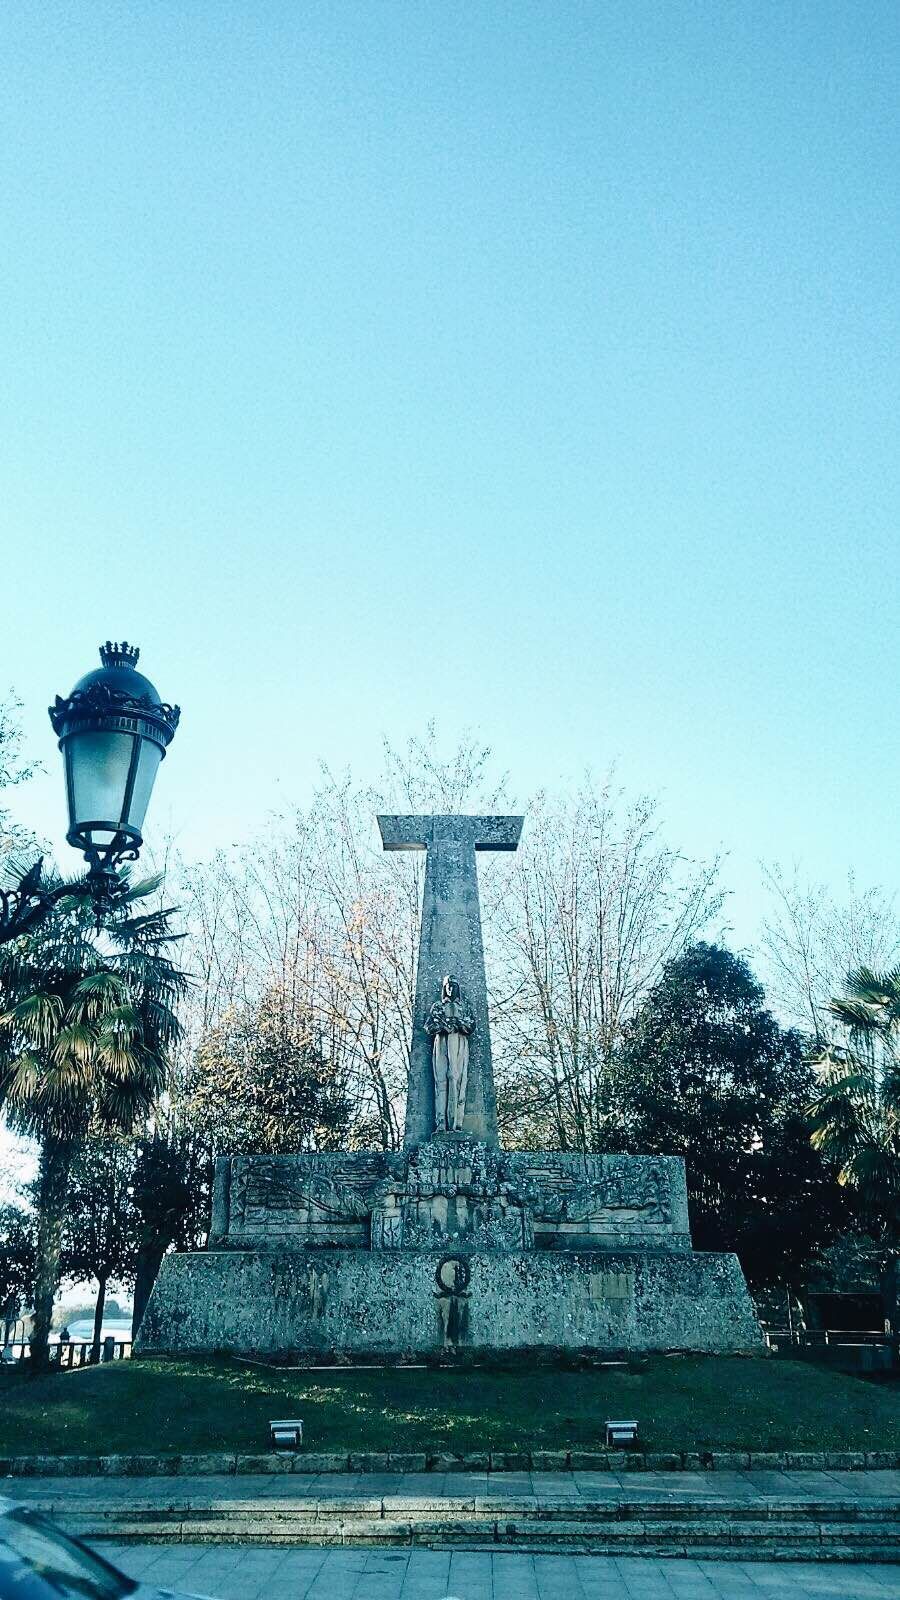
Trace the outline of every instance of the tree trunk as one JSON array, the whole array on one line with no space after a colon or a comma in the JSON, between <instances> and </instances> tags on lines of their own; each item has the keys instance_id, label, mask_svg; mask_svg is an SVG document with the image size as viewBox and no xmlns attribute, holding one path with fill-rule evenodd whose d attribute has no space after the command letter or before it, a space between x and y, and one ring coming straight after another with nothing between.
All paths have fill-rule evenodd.
<instances>
[{"instance_id":1,"label":"tree trunk","mask_svg":"<svg viewBox=\"0 0 900 1600\"><path fill-rule=\"evenodd\" d=\"M93 1339L91 1354L91 1364L98 1364L100 1359L101 1334L106 1295L107 1281L106 1276L98 1278L98 1293L94 1316Z\"/></svg>"},{"instance_id":2,"label":"tree trunk","mask_svg":"<svg viewBox=\"0 0 900 1600\"><path fill-rule=\"evenodd\" d=\"M138 1255L135 1278L132 1330L132 1340L136 1339L142 1318L167 1248L169 1241L156 1235L142 1242Z\"/></svg>"},{"instance_id":3,"label":"tree trunk","mask_svg":"<svg viewBox=\"0 0 900 1600\"><path fill-rule=\"evenodd\" d=\"M38 1180L38 1225L35 1268L34 1318L30 1345L32 1374L44 1372L49 1368L49 1341L55 1293L58 1287L61 1242L69 1175L75 1151L75 1142L48 1135L42 1143Z\"/></svg>"}]
</instances>

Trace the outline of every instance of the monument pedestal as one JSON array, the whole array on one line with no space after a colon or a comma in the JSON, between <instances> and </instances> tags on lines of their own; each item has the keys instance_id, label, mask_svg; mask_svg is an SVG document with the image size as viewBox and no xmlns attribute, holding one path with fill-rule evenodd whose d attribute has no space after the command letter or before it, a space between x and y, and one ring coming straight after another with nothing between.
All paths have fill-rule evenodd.
<instances>
[{"instance_id":1,"label":"monument pedestal","mask_svg":"<svg viewBox=\"0 0 900 1600\"><path fill-rule=\"evenodd\" d=\"M218 1162L210 1250L167 1257L139 1331L138 1352L221 1351L315 1361L379 1359L484 1359L513 1352L546 1357L678 1349L721 1352L760 1347L761 1335L736 1256L696 1253L690 1247L683 1162L676 1158L508 1152L462 1135L442 1135L411 1151L227 1158Z\"/></svg>"},{"instance_id":2,"label":"monument pedestal","mask_svg":"<svg viewBox=\"0 0 900 1600\"><path fill-rule=\"evenodd\" d=\"M682 1251L482 1251L448 1256L424 1251L388 1253L338 1249L313 1253L221 1250L171 1255L165 1262L140 1329L138 1352L231 1352L326 1363L336 1360L485 1359L514 1352L539 1358L678 1350L726 1352L760 1347L759 1329L736 1256Z\"/></svg>"}]
</instances>

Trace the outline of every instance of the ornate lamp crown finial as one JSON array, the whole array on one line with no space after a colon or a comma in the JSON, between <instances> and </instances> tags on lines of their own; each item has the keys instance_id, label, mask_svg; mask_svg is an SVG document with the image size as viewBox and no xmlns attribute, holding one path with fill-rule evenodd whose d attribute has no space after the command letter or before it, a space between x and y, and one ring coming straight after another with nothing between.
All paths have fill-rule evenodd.
<instances>
[{"instance_id":1,"label":"ornate lamp crown finial","mask_svg":"<svg viewBox=\"0 0 900 1600\"><path fill-rule=\"evenodd\" d=\"M136 667L140 652L138 647L129 645L125 639L120 643L107 640L105 644L100 646L100 655L102 664L106 667L114 666Z\"/></svg>"}]
</instances>

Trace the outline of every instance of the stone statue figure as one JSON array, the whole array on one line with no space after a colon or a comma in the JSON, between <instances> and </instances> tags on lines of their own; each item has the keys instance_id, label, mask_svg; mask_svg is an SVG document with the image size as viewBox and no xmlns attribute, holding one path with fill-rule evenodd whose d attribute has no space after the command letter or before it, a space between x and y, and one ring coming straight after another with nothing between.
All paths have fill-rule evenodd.
<instances>
[{"instance_id":1,"label":"stone statue figure","mask_svg":"<svg viewBox=\"0 0 900 1600\"><path fill-rule=\"evenodd\" d=\"M469 1055L469 1036L474 1031L475 1019L455 977L449 974L443 977L440 1000L432 1005L425 1022L425 1029L433 1041L432 1055L435 1092L435 1131L461 1131L466 1107Z\"/></svg>"}]
</instances>

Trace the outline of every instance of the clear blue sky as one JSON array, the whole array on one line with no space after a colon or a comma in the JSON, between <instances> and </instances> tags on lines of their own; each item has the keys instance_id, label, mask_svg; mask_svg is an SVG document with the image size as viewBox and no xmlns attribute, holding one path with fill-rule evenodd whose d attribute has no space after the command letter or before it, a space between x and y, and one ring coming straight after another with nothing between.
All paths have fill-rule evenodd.
<instances>
[{"instance_id":1,"label":"clear blue sky","mask_svg":"<svg viewBox=\"0 0 900 1600\"><path fill-rule=\"evenodd\" d=\"M148 832L172 826L190 851L248 832L274 802L307 797L319 758L373 768L382 732L399 741L436 714L449 734L476 725L519 793L616 758L628 787L663 791L672 839L696 854L727 848L736 939L750 941L758 912L756 858L801 859L814 876L898 883L898 349L900 10L893 0L469 3L140 0L5 3L0 11L0 527L4 597L0 677L25 699L29 746L49 767L20 799L38 826L60 839L63 798L45 705L92 664L100 638L127 635L164 696L182 701L184 723L160 777Z\"/></svg>"}]
</instances>

